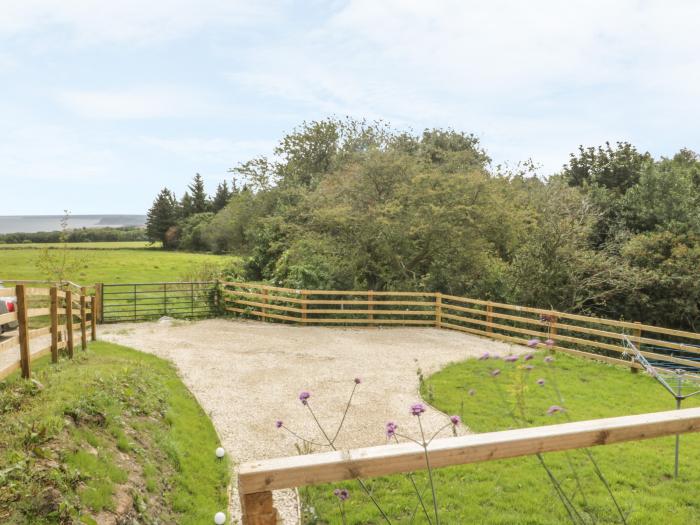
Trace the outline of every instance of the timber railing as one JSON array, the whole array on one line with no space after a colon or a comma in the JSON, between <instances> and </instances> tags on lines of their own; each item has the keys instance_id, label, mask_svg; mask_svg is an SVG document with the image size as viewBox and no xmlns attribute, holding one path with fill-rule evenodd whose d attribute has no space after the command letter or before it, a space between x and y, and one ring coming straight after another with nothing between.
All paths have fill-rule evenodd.
<instances>
[{"instance_id":1,"label":"timber railing","mask_svg":"<svg viewBox=\"0 0 700 525\"><path fill-rule=\"evenodd\" d=\"M700 407L671 411L584 421L439 439L433 440L427 449L431 468L439 468L487 461L633 441L700 431ZM286 457L245 463L240 466L238 482L240 499L243 512L243 525L276 525L277 513L273 505L272 490L291 488L356 479L383 476L426 469L426 456L423 448L415 443L400 444Z\"/></svg>"},{"instance_id":2,"label":"timber railing","mask_svg":"<svg viewBox=\"0 0 700 525\"><path fill-rule=\"evenodd\" d=\"M623 364L635 370L641 367L638 363L622 359L620 354L625 351L621 342L626 335L646 357L662 366L690 369L700 368L700 334L634 322L607 319L546 309L513 305L432 292L348 291L308 290L285 288L255 283L223 282L221 291L223 307L226 311L263 320L312 325L421 325L454 330L517 344L526 344L536 338L540 347L616 364Z\"/></svg>"},{"instance_id":3,"label":"timber railing","mask_svg":"<svg viewBox=\"0 0 700 525\"><path fill-rule=\"evenodd\" d=\"M69 359L73 357L78 338L82 350L87 349L88 339L95 341L98 318L99 299L94 286L82 286L69 282L56 284L39 281L8 281L17 284L13 286L0 288L0 300L12 297L16 298L15 310L0 315L0 325L8 327L0 337L0 380L5 378L17 370L21 370L21 376L27 379L31 377L32 361L49 354L53 363L59 362L59 351L64 350ZM6 355L16 351L17 359L7 363ZM36 350L36 344L44 346Z\"/></svg>"}]
</instances>

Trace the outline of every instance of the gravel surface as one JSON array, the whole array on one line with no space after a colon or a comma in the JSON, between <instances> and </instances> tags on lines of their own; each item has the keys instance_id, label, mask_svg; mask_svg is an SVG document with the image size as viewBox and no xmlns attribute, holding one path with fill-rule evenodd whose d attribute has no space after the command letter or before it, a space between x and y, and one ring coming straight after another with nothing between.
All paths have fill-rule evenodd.
<instances>
[{"instance_id":1,"label":"gravel surface","mask_svg":"<svg viewBox=\"0 0 700 525\"><path fill-rule=\"evenodd\" d=\"M108 325L100 327L99 338L162 356L175 363L185 383L211 417L225 448L235 462L297 454L295 439L284 431L274 428L277 418L303 436L317 440L321 439L307 410L297 399L303 389L311 392L310 402L323 425L334 431L339 422L355 377L362 378L337 445L340 449L385 444L384 426L388 420L396 421L403 433L417 433L416 422L407 412L411 404L420 401L416 371L419 366L426 376L450 363L479 355L485 351L502 354L519 353L527 349L453 331L427 328L333 328L219 319L194 322L166 322ZM298 524L298 504L295 491L275 491L275 503L285 524ZM448 418L430 407L424 416L424 424L433 431L444 425ZM230 511L234 523L241 519L235 481Z\"/></svg>"}]
</instances>

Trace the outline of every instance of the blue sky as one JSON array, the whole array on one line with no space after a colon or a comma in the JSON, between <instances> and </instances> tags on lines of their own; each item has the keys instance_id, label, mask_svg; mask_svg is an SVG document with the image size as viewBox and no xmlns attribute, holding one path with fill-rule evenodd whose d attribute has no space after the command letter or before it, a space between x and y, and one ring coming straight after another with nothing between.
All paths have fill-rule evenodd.
<instances>
[{"instance_id":1,"label":"blue sky","mask_svg":"<svg viewBox=\"0 0 700 525\"><path fill-rule=\"evenodd\" d=\"M144 213L158 189L167 185L179 195L196 171L202 173L211 192L237 163L270 152L279 138L303 121L334 115L387 120L399 128L449 127L478 135L495 163L515 163L532 157L544 175L557 171L579 144L595 145L625 139L656 155L671 155L683 146L700 152L700 36L700 1L620 1L612 2L351 0L347 1L127 0L112 2L82 0L3 0L0 12L0 179L5 197L1 214L116 213Z\"/></svg>"}]
</instances>

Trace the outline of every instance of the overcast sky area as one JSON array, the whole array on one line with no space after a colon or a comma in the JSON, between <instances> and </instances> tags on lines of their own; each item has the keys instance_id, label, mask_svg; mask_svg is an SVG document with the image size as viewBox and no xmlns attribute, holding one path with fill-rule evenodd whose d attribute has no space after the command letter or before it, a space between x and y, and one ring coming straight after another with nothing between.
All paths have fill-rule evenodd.
<instances>
[{"instance_id":1,"label":"overcast sky area","mask_svg":"<svg viewBox=\"0 0 700 525\"><path fill-rule=\"evenodd\" d=\"M167 185L179 195L196 171L201 173L212 193L217 183L231 176L226 170L259 154L269 154L279 138L302 122L334 115L387 120L398 128L419 131L427 127L445 127L476 134L496 164L533 159L544 176L558 171L576 147L624 139L657 156L669 156L684 146L700 152L700 1L617 1L613 2L361 0L339 1L140 0L100 1L78 0L3 0L0 12L0 179L5 197L1 214L58 214L67 208L73 213L144 213L159 189Z\"/></svg>"}]
</instances>

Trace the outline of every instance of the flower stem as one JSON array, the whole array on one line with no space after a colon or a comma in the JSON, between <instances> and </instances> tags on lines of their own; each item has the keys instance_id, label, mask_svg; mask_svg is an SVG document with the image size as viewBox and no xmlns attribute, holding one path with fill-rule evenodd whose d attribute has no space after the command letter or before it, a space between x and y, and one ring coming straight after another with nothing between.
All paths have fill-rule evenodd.
<instances>
[{"instance_id":1,"label":"flower stem","mask_svg":"<svg viewBox=\"0 0 700 525\"><path fill-rule=\"evenodd\" d=\"M391 525L391 521L383 510L378 503L364 482L358 477L356 477L357 482L370 499L382 516L385 521L390 525ZM319 421L309 403L308 402L304 405L307 407L319 429L327 441L332 450L337 451L337 449L332 441Z\"/></svg>"},{"instance_id":2,"label":"flower stem","mask_svg":"<svg viewBox=\"0 0 700 525\"><path fill-rule=\"evenodd\" d=\"M432 470L430 464L428 450L428 445L425 441L425 436L421 420L420 414L417 415L421 434L421 438L423 441L423 446L426 463L432 495L433 504L434 510L435 515L436 525L440 525L439 515L436 494L435 486L432 474Z\"/></svg>"},{"instance_id":3,"label":"flower stem","mask_svg":"<svg viewBox=\"0 0 700 525\"><path fill-rule=\"evenodd\" d=\"M352 402L353 397L357 387L357 383L354 384L352 391L347 403L340 423L333 437L332 442L334 443L338 436L341 430Z\"/></svg>"}]
</instances>

